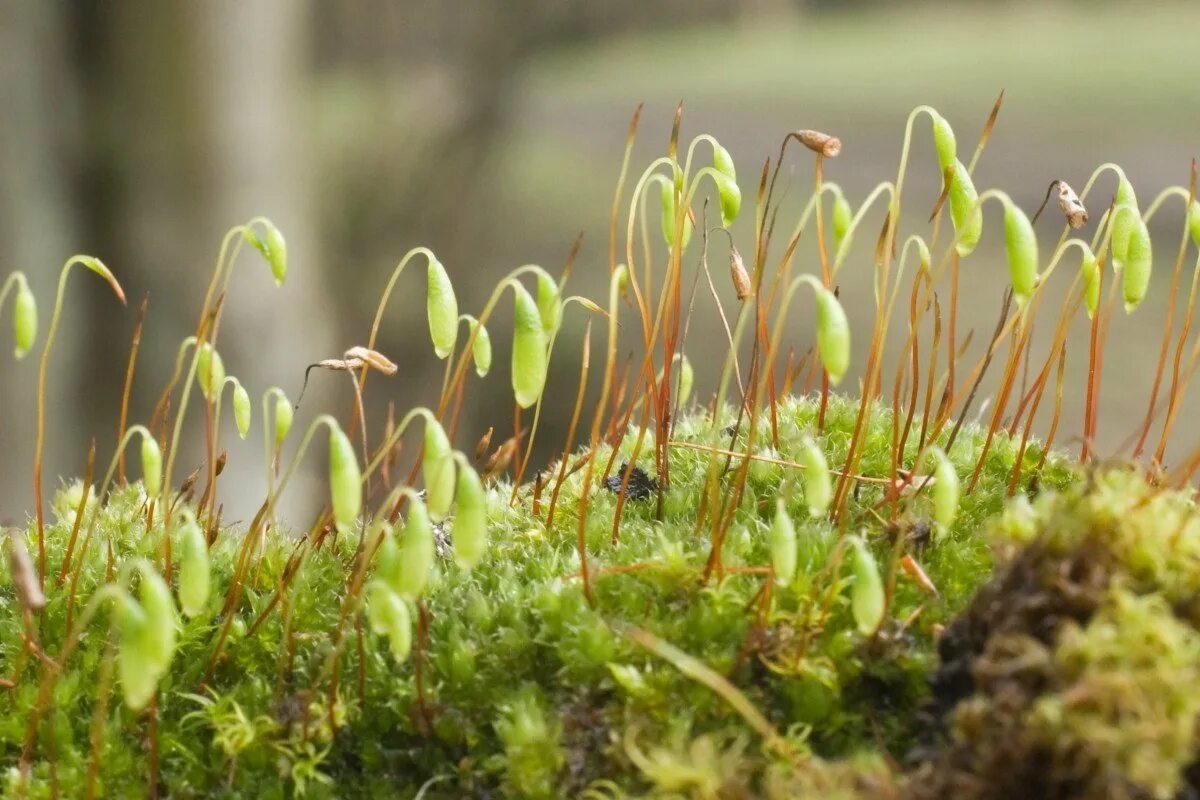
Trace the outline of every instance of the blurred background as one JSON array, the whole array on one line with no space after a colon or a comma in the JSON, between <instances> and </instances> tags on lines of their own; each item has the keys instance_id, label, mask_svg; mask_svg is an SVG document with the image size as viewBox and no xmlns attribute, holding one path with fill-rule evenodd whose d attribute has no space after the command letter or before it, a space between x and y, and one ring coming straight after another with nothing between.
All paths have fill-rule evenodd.
<instances>
[{"instance_id":1,"label":"blurred background","mask_svg":"<svg viewBox=\"0 0 1200 800\"><path fill-rule=\"evenodd\" d=\"M130 308L119 308L101 282L81 272L72 279L50 374L46 483L81 472L93 436L103 465L111 455L136 305L150 297L130 419L145 420L167 378L180 340L192 332L222 234L256 213L271 217L288 237L291 269L281 290L252 252L239 261L220 339L226 367L257 394L274 384L296 397L307 364L365 342L378 296L396 262L411 246L427 245L437 252L456 283L462 310L477 313L500 275L530 261L558 273L578 234L584 239L569 290L600 298L606 280L608 215L631 112L645 102L632 173L664 152L676 103L685 101L683 138L711 132L734 154L749 211L761 165L789 129L816 128L840 135L845 149L826 169L856 205L878 181L894 179L906 113L917 103L932 103L948 117L969 153L1001 88L1008 94L976 179L979 188L1002 187L1032 213L1054 177L1081 187L1104 160L1123 164L1145 204L1166 184L1187 184L1190 159L1200 150L1200 2L847 2L807 0L363 0L353 3L271 0L162 3L0 1L0 274L24 269L41 304L44 337L60 265L76 251L97 255L113 268L129 294ZM1156 276L1148 306L1113 323L1101 415L1102 446L1116 447L1145 412L1182 216L1182 207L1168 206L1155 218ZM375 431L390 401L399 409L436 401L442 366L432 355L423 315L423 279L406 274L386 316L378 348L401 366L397 374L369 386ZM11 309L5 308L0 367L0 521L17 522L30 508L37 357L16 364L7 355ZM997 211L990 210L980 253L963 264L962 332L975 327L977 349L993 327L1005 278ZM512 426L507 371L508 303L492 324L497 367L469 393L458 446L468 450L490 424L505 436ZM540 438L540 460L561 447L575 387L583 320L575 315L560 336ZM254 434L245 444L226 428L231 470L222 483L228 521L249 516L263 495L257 400ZM858 366L871 318L869 255L880 215L875 215L842 277L842 294L858 337ZM702 292L688 346L702 394L712 389L723 350L711 301ZM915 138L905 207L930 208L941 185L924 121ZM1061 442L1079 432L1086 354L1082 314L1069 351ZM315 374L299 421L327 408L346 414L353 399L345 375ZM792 153L785 170L788 228L811 180L811 159ZM177 480L199 463L203 423L196 413ZM297 518L324 495L312 474L289 500ZM1114 190L1110 175L1093 194L1093 224ZM810 323L800 313L791 339L799 351L810 345ZM743 253L752 251L750 212L734 228ZM722 253L712 259L720 293L732 305ZM1062 225L1054 215L1039 225L1045 253ZM1194 402L1177 429L1180 441L1194 443Z\"/></svg>"}]
</instances>

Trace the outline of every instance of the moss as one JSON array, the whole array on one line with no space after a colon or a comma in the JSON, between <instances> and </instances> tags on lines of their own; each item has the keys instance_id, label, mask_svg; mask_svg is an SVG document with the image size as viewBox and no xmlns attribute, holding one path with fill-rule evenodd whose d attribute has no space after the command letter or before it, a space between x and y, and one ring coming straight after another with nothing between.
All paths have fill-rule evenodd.
<instances>
[{"instance_id":1,"label":"moss","mask_svg":"<svg viewBox=\"0 0 1200 800\"><path fill-rule=\"evenodd\" d=\"M1194 614L1194 599L1200 592L1197 547L1200 519L1187 495L1154 489L1128 469L1093 472L1072 490L1043 497L1035 506L1015 502L991 525L998 551L1004 554L998 571L939 642L942 661L933 682L942 739L913 754L918 764L904 789L907 797L1165 798L1194 796L1200 697L1200 622Z\"/></svg>"},{"instance_id":2,"label":"moss","mask_svg":"<svg viewBox=\"0 0 1200 800\"><path fill-rule=\"evenodd\" d=\"M617 499L594 474L584 528L595 603L585 597L575 548L584 470L567 478L552 527L531 512L533 487L522 487L510 505L511 485L488 487L491 546L483 564L465 573L443 552L421 608L414 656L397 664L386 640L351 620L335 683L326 671L358 538L331 533L302 543L283 530L270 530L239 606L230 636L206 683L202 680L222 624L220 609L243 540L238 529L221 530L211 549L214 591L205 614L182 622L178 650L158 694L155 735L148 714L133 715L103 678L108 624L95 620L58 683L30 760L26 796L80 795L94 759L100 788L110 796L143 795L150 772L152 734L159 790L173 797L395 797L601 797L679 794L694 797L882 796L900 789L886 755L912 751L921 741L937 658L934 640L990 576L994 550L980 531L1003 508L1014 447L1003 438L994 444L977 491L965 496L953 528L935 534L927 496L904 498L891 521L881 485L863 482L852 495L846 529L862 532L894 586L886 621L874 637L859 634L851 613L838 535L826 520L810 517L794 470L765 461L755 463L723 549L725 580L701 580L711 543L694 525L709 454L674 446L659 520L654 500L625 503L618 545L610 544ZM115 566L139 555L160 559L160 522L146 532L144 491L133 484L109 498L83 562L75 610L107 580L110 547ZM12 789L44 665L27 655L11 589L4 589L0 652L18 686L2 696L0 755ZM635 624L703 662L728 680L782 735L796 762L765 749L759 733L720 696L620 634L615 622ZM801 560L796 578L761 605L764 575L747 570L770 564L768 532L778 495L797 524ZM799 461L803 436L815 430L816 403L794 398L780 402L778 444L764 439L753 447L781 461ZM876 409L869 419L861 474L880 478L890 472L891 417ZM65 637L69 588L51 580L37 636L48 653L57 653ZM821 443L831 464L843 462L858 403L834 397ZM69 492L56 503L61 518L47 529L48 575L60 571L73 510ZM1160 545L1148 543L1121 554L1149 584L1167 583L1174 576L1145 563ZM950 454L960 476L974 467L982 434L967 428ZM695 412L679 420L675 439L693 445L706 442L713 421ZM894 566L902 553L917 559L941 594L933 599ZM1063 489L1077 480L1069 467L1052 457L1038 479L1045 490ZM657 481L650 446L635 459L630 436L613 463L629 462ZM89 732L102 697L101 731L95 760ZM277 598L293 558L303 565ZM1188 584L1182 581L1169 602L1183 604ZM1038 717L1049 732L1053 714Z\"/></svg>"}]
</instances>

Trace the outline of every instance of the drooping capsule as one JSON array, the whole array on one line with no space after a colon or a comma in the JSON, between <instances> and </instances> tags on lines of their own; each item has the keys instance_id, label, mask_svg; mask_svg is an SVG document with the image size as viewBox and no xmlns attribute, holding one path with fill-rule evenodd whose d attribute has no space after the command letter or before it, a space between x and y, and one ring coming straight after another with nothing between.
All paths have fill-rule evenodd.
<instances>
[{"instance_id":1,"label":"drooping capsule","mask_svg":"<svg viewBox=\"0 0 1200 800\"><path fill-rule=\"evenodd\" d=\"M832 500L833 490L831 475L824 453L814 440L806 436L802 443L801 451L802 463L804 467L804 488L805 500L811 516L818 517L825 514Z\"/></svg>"},{"instance_id":2,"label":"drooping capsule","mask_svg":"<svg viewBox=\"0 0 1200 800\"><path fill-rule=\"evenodd\" d=\"M735 221L740 211L742 199L740 189L735 180L725 175L718 173L714 178L718 192L718 196L721 212L722 225L727 228Z\"/></svg>"},{"instance_id":3,"label":"drooping capsule","mask_svg":"<svg viewBox=\"0 0 1200 800\"><path fill-rule=\"evenodd\" d=\"M452 353L457 339L458 325L458 306L453 286L443 265L435 258L429 257L427 271L427 317L429 330L436 354L439 359L445 359Z\"/></svg>"},{"instance_id":4,"label":"drooping capsule","mask_svg":"<svg viewBox=\"0 0 1200 800\"><path fill-rule=\"evenodd\" d=\"M488 542L487 503L485 491L478 475L474 470L464 466L459 469L455 499L455 513L452 533L454 556L456 563L465 570L469 570L479 563L485 553Z\"/></svg>"},{"instance_id":5,"label":"drooping capsule","mask_svg":"<svg viewBox=\"0 0 1200 800\"><path fill-rule=\"evenodd\" d=\"M367 601L367 611L368 621L372 631L378 635L387 636L393 656L398 663L404 663L408 658L411 648L412 627L411 616L406 603L400 596L385 584L375 582L370 585Z\"/></svg>"},{"instance_id":6,"label":"drooping capsule","mask_svg":"<svg viewBox=\"0 0 1200 800\"><path fill-rule=\"evenodd\" d=\"M1131 184L1124 175L1121 175L1116 194L1114 216L1111 223L1111 238L1110 238L1114 269L1122 270L1128 260L1131 237L1137 220L1140 216L1136 194ZM1129 207L1122 211L1125 206Z\"/></svg>"},{"instance_id":7,"label":"drooping capsule","mask_svg":"<svg viewBox=\"0 0 1200 800\"><path fill-rule=\"evenodd\" d=\"M232 404L236 426L240 437L246 440L251 423L251 398L240 382L233 387Z\"/></svg>"},{"instance_id":8,"label":"drooping capsule","mask_svg":"<svg viewBox=\"0 0 1200 800\"><path fill-rule=\"evenodd\" d=\"M1200 200L1192 200L1189 206L1188 217L1188 225L1192 240L1199 249L1200 247Z\"/></svg>"},{"instance_id":9,"label":"drooping capsule","mask_svg":"<svg viewBox=\"0 0 1200 800\"><path fill-rule=\"evenodd\" d=\"M162 462L161 451L157 442L150 436L144 434L141 438L141 460L143 476L143 483L148 497L152 499L159 497L162 485Z\"/></svg>"},{"instance_id":10,"label":"drooping capsule","mask_svg":"<svg viewBox=\"0 0 1200 800\"><path fill-rule=\"evenodd\" d=\"M720 176L716 181L716 193L721 202L721 222L727 229L738 217L738 211L742 210L742 191L738 186L738 170L733 165L733 156L722 146L718 144L713 144L713 167Z\"/></svg>"},{"instance_id":11,"label":"drooping capsule","mask_svg":"<svg viewBox=\"0 0 1200 800\"><path fill-rule=\"evenodd\" d=\"M286 241L282 233L274 224L268 223L266 227L266 243L268 251L268 259L273 276L277 286L282 286L285 280L287 271L287 250Z\"/></svg>"},{"instance_id":12,"label":"drooping capsule","mask_svg":"<svg viewBox=\"0 0 1200 800\"><path fill-rule=\"evenodd\" d=\"M960 161L955 160L953 178L949 191L951 217L957 237L956 250L960 257L966 257L975 250L982 233L983 217L978 202L978 195L968 170Z\"/></svg>"},{"instance_id":13,"label":"drooping capsule","mask_svg":"<svg viewBox=\"0 0 1200 800\"><path fill-rule=\"evenodd\" d=\"M713 166L717 171L731 180L736 182L736 167L729 151L723 145L715 144L713 148Z\"/></svg>"},{"instance_id":14,"label":"drooping capsule","mask_svg":"<svg viewBox=\"0 0 1200 800\"><path fill-rule=\"evenodd\" d=\"M47 599L42 589L40 579L21 534L12 530L7 537L8 565L14 593L23 610L32 614L40 611L47 604Z\"/></svg>"},{"instance_id":15,"label":"drooping capsule","mask_svg":"<svg viewBox=\"0 0 1200 800\"><path fill-rule=\"evenodd\" d=\"M1058 185L1058 204L1071 229L1078 230L1088 223L1089 216L1087 210L1072 187L1064 181L1059 180Z\"/></svg>"},{"instance_id":16,"label":"drooping capsule","mask_svg":"<svg viewBox=\"0 0 1200 800\"><path fill-rule=\"evenodd\" d=\"M1126 313L1131 313L1144 299L1149 287L1152 271L1152 247L1151 238L1146 225L1140 214L1130 212L1123 215L1132 219L1132 224L1129 235L1122 286Z\"/></svg>"},{"instance_id":17,"label":"drooping capsule","mask_svg":"<svg viewBox=\"0 0 1200 800\"><path fill-rule=\"evenodd\" d=\"M543 390L548 367L546 337L537 305L527 291L519 285L514 285L514 325L512 359L512 384L516 401L521 408L528 408L538 401Z\"/></svg>"},{"instance_id":18,"label":"drooping capsule","mask_svg":"<svg viewBox=\"0 0 1200 800\"><path fill-rule=\"evenodd\" d=\"M485 377L490 370L492 359L492 349L490 335L486 327L474 321L471 326L474 333L474 341L472 345L472 354L475 371L479 377Z\"/></svg>"},{"instance_id":19,"label":"drooping capsule","mask_svg":"<svg viewBox=\"0 0 1200 800\"><path fill-rule=\"evenodd\" d=\"M294 408L288 399L280 392L276 399L274 413L275 443L277 447L283 443L291 429L294 417Z\"/></svg>"},{"instance_id":20,"label":"drooping capsule","mask_svg":"<svg viewBox=\"0 0 1200 800\"><path fill-rule=\"evenodd\" d=\"M1101 270L1097 259L1089 249L1083 260L1081 268L1084 281L1084 299L1089 319L1094 319L1100 303L1102 278Z\"/></svg>"},{"instance_id":21,"label":"drooping capsule","mask_svg":"<svg viewBox=\"0 0 1200 800\"><path fill-rule=\"evenodd\" d=\"M792 581L796 571L798 556L797 536L793 522L787 512L786 504L782 497L777 497L776 507L770 530L769 548L771 555L773 576L778 585L786 585Z\"/></svg>"},{"instance_id":22,"label":"drooping capsule","mask_svg":"<svg viewBox=\"0 0 1200 800\"><path fill-rule=\"evenodd\" d=\"M424 448L422 467L425 486L425 502L433 519L440 521L448 516L454 499L455 489L455 467L452 446L443 427L434 420L428 420L425 427Z\"/></svg>"},{"instance_id":23,"label":"drooping capsule","mask_svg":"<svg viewBox=\"0 0 1200 800\"><path fill-rule=\"evenodd\" d=\"M192 512L186 510L179 530L179 556L178 593L181 610L188 618L195 618L204 612L210 592L211 578L211 569L205 537Z\"/></svg>"},{"instance_id":24,"label":"drooping capsule","mask_svg":"<svg viewBox=\"0 0 1200 800\"><path fill-rule=\"evenodd\" d=\"M932 491L932 496L934 511L934 520L943 531L949 529L957 516L960 496L960 482L952 463L941 449L933 448L936 461Z\"/></svg>"},{"instance_id":25,"label":"drooping capsule","mask_svg":"<svg viewBox=\"0 0 1200 800\"><path fill-rule=\"evenodd\" d=\"M944 172L948 169L953 167L956 161L956 138L952 128L946 119L940 113L932 112L932 126L934 142L940 168Z\"/></svg>"},{"instance_id":26,"label":"drooping capsule","mask_svg":"<svg viewBox=\"0 0 1200 800\"><path fill-rule=\"evenodd\" d=\"M561 323L563 304L558 284L547 274L539 270L537 274L537 304L543 327L547 336L553 335L558 329Z\"/></svg>"},{"instance_id":27,"label":"drooping capsule","mask_svg":"<svg viewBox=\"0 0 1200 800\"><path fill-rule=\"evenodd\" d=\"M348 437L340 427L331 426L329 440L329 471L330 491L334 520L338 528L343 531L351 529L356 523L361 510L362 496L362 475L353 446Z\"/></svg>"},{"instance_id":28,"label":"drooping capsule","mask_svg":"<svg viewBox=\"0 0 1200 800\"><path fill-rule=\"evenodd\" d=\"M146 627L144 634L145 655L152 659L160 674L165 673L173 658L177 635L177 612L170 590L165 581L158 573L148 569L142 569L139 587L139 603L145 615Z\"/></svg>"},{"instance_id":29,"label":"drooping capsule","mask_svg":"<svg viewBox=\"0 0 1200 800\"><path fill-rule=\"evenodd\" d=\"M681 353L677 353L673 359L673 363L678 363L679 374L677 386L678 386L676 398L678 405L682 406L687 402L690 397L694 383L694 372L689 359Z\"/></svg>"},{"instance_id":30,"label":"drooping capsule","mask_svg":"<svg viewBox=\"0 0 1200 800\"><path fill-rule=\"evenodd\" d=\"M432 525L427 508L421 500L414 499L410 507L409 514L402 533L399 551L399 568L396 575L394 589L403 597L413 601L421 595L428 580L435 556L435 545Z\"/></svg>"},{"instance_id":31,"label":"drooping capsule","mask_svg":"<svg viewBox=\"0 0 1200 800\"><path fill-rule=\"evenodd\" d=\"M853 219L853 212L849 203L843 194L839 192L835 196L832 211L832 226L834 250L835 254L841 254L844 247L850 247L847 239Z\"/></svg>"},{"instance_id":32,"label":"drooping capsule","mask_svg":"<svg viewBox=\"0 0 1200 800\"><path fill-rule=\"evenodd\" d=\"M22 280L14 301L13 315L14 337L14 357L19 360L24 358L32 348L35 340L38 326L36 302L33 293Z\"/></svg>"},{"instance_id":33,"label":"drooping capsule","mask_svg":"<svg viewBox=\"0 0 1200 800\"><path fill-rule=\"evenodd\" d=\"M157 690L157 683L161 673L160 667L155 661L150 640L149 624L145 613L135 600L124 593L118 600L117 614L120 639L117 654L118 677L124 703L133 711L140 711L147 706Z\"/></svg>"},{"instance_id":34,"label":"drooping capsule","mask_svg":"<svg viewBox=\"0 0 1200 800\"><path fill-rule=\"evenodd\" d=\"M1038 249L1036 237L1033 227L1027 215L1013 203L1005 202L1005 246L1014 296L1019 306L1023 305L1031 296L1036 287L1038 278Z\"/></svg>"},{"instance_id":35,"label":"drooping capsule","mask_svg":"<svg viewBox=\"0 0 1200 800\"><path fill-rule=\"evenodd\" d=\"M264 230L264 235L260 236L254 227L244 227L243 232L244 239L257 250L268 263L277 286L282 286L286 277L287 267L287 250L286 241L279 229L269 220L258 219Z\"/></svg>"},{"instance_id":36,"label":"drooping capsule","mask_svg":"<svg viewBox=\"0 0 1200 800\"><path fill-rule=\"evenodd\" d=\"M850 333L849 324L843 308L833 292L826 289L822 289L817 292L817 341L822 363L832 385L838 385L848 370L850 359Z\"/></svg>"},{"instance_id":37,"label":"drooping capsule","mask_svg":"<svg viewBox=\"0 0 1200 800\"><path fill-rule=\"evenodd\" d=\"M730 275L737 299L742 301L754 294L753 284L739 251L735 248L731 248L730 255Z\"/></svg>"},{"instance_id":38,"label":"drooping capsule","mask_svg":"<svg viewBox=\"0 0 1200 800\"><path fill-rule=\"evenodd\" d=\"M226 373L223 361L220 355L210 343L205 342L200 348L197 358L196 374L199 385L204 396L209 402L213 402L224 382Z\"/></svg>"},{"instance_id":39,"label":"drooping capsule","mask_svg":"<svg viewBox=\"0 0 1200 800\"><path fill-rule=\"evenodd\" d=\"M859 632L864 635L871 635L879 628L884 616L886 604L886 593L876 560L864 540L856 536L851 541L851 568L854 579L851 589L851 606L852 614Z\"/></svg>"}]
</instances>

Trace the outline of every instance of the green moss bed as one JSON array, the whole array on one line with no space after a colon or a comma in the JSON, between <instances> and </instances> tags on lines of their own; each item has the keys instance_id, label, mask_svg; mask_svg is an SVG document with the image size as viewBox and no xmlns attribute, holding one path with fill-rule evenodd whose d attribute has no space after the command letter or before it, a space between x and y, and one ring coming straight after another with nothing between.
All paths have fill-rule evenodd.
<instances>
[{"instance_id":1,"label":"green moss bed","mask_svg":"<svg viewBox=\"0 0 1200 800\"><path fill-rule=\"evenodd\" d=\"M446 521L436 573L418 611L413 655L398 663L384 638L352 620L335 687L325 672L359 538L330 534L303 542L286 529L271 529L210 680L202 680L223 622L220 612L241 540L238 528L222 529L212 547L213 585L207 614L180 620L179 645L152 712L133 714L123 705L113 669L109 613L98 614L62 672L31 738L30 719L48 666L27 647L27 624L8 577L0 593L0 662L11 687L0 691L0 775L5 796L84 797L90 779L98 796L121 797L571 798L1195 797L1200 790L1196 727L1200 714L1200 521L1189 497L1153 489L1129 467L1079 470L1052 454L1011 500L1007 488L1017 444L999 437L949 531L932 526L929 492L906 495L893 510L878 483L859 484L841 532L808 514L798 471L768 460L755 461L723 551L725 578L702 580L711 542L694 524L709 454L673 446L661 521L653 499L626 501L617 545L610 542L617 497L594 474L586 526L594 604L585 598L576 547L583 469L567 478L551 529L533 514L532 487L489 486L490 546L483 563L466 573L452 563L453 519ZM86 554L73 614L128 559L159 553L145 524L143 489L132 483L109 498ZM872 636L860 633L853 619L842 535L862 533L892 589L885 621ZM769 565L768 529L779 495L786 497L801 540L798 575L763 602L764 575L738 568ZM773 745L726 696L630 636L635 626L708 666L756 708L780 737ZM764 436L758 452L776 461L798 461L802 437L816 429L814 401L790 398L780 403L778 449ZM47 605L31 624L39 646L52 657L64 641L69 590L50 578ZM47 576L58 576L81 490L68 484L53 503L57 517L47 528ZM833 397L820 443L832 464L843 463L858 403ZM870 420L861 476L889 475L892 417L881 409ZM960 476L971 475L983 434L967 426L948 453ZM701 412L679 420L675 440L707 443L712 422ZM906 554L925 570L936 597L896 566ZM651 446L635 462L653 476ZM1031 471L1043 452L1033 444L1024 455ZM614 461L631 459L632 435Z\"/></svg>"}]
</instances>

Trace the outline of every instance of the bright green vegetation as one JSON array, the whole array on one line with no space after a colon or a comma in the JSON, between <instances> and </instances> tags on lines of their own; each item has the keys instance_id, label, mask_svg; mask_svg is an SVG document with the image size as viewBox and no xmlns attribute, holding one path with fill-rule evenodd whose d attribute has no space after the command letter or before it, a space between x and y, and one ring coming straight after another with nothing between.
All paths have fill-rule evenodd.
<instances>
[{"instance_id":1,"label":"bright green vegetation","mask_svg":"<svg viewBox=\"0 0 1200 800\"><path fill-rule=\"evenodd\" d=\"M730 152L706 133L670 150L627 185L623 165L611 224L630 189L623 264L611 245L606 304L564 292L571 263L557 277L533 264L515 268L494 289L477 315L461 314L450 272L428 248L414 248L394 268L365 343L313 366L347 374L360 401L345 422L323 412L289 441L295 407L278 387L264 392L260 420L268 496L251 522L222 528L217 481L224 460L218 443L226 387L239 434L253 427L251 396L227 371L215 343L226 292L242 245L249 244L282 284L288 271L284 235L265 217L233 227L225 236L193 336L181 343L174 374L147 423L124 427L117 452L140 438L141 483L127 484L118 462L59 493L48 516L41 492L47 370L68 273L77 264L125 293L100 260L78 255L64 265L39 370L33 522L8 538L10 588L0 594L0 765L14 797L1192 797L1200 782L1194 726L1200 716L1200 529L1190 491L1200 454L1163 471L1200 345L1182 362L1190 327L1164 326L1155 380L1128 456L1147 469L1094 460L1104 347L1118 301L1126 314L1157 302L1149 221L1168 201L1183 215L1167 317L1193 315L1197 285L1177 291L1200 225L1194 185L1161 190L1143 212L1123 170L1107 162L1079 192L1057 180L1060 244L1048 255L1031 218L1000 188L978 188L949 122L927 105L910 113L896 182L883 181L855 209L838 186L823 182L823 163L841 153L841 140L810 129L786 137L755 198L753 248L735 248L729 233L729 279L738 305L728 315L712 287L729 346L713 401L688 404L695 376L684 350L694 304L684 294L695 264L717 249L694 217L700 197L717 200L727 230L750 194L743 195ZM424 264L426 317L435 356L447 363L437 401L366 432L362 382L400 369L374 346L392 293L409 263ZM964 359L959 273L1001 205L1010 290L981 360ZM471 458L454 448L466 383L492 369L491 313L513 299L512 336L495 337L509 349L514 435L496 443L488 433ZM558 333L587 315L579 383L563 457L545 469L529 465ZM858 244L876 242L874 320L859 374L850 374L852 319L838 298L839 272L857 253L854 233L869 214L886 214L878 237L859 230ZM940 174L947 183L928 238L897 233L913 135L930 122ZM1048 449L1058 434L1068 329L1083 308L1090 321L1083 445L1078 463ZM329 502L306 533L275 526L276 510L306 453L327 443ZM771 253L777 171L793 142L814 159L815 181L779 261ZM205 401L204 464L180 481L176 465L194 387ZM1054 269L1079 270L1043 352L1032 334ZM784 337L796 293L815 300L815 344L806 354ZM19 357L36 337L36 306L20 278L10 278ZM1084 200L1102 176L1116 178L1115 203L1090 223ZM799 237L815 226L820 274L799 270ZM599 397L585 414L591 354L603 352ZM646 192L659 195L658 230L638 224ZM999 389L986 401L975 396L989 365L1001 371ZM888 333L908 325L898 362L885 364ZM397 461L410 427L423 432L416 455ZM861 379L859 397L831 391L846 377ZM1049 415L1046 445L1032 434Z\"/></svg>"},{"instance_id":2,"label":"bright green vegetation","mask_svg":"<svg viewBox=\"0 0 1200 800\"><path fill-rule=\"evenodd\" d=\"M709 543L695 532L695 499L709 460L706 452L674 446L662 522L654 522L654 499L627 502L618 545L609 545L617 497L596 482L586 523L595 606L584 597L575 544L582 470L566 479L552 528L530 513L529 486L510 507L510 485L489 488L490 551L469 574L454 565L447 545L424 597L429 633L406 663L396 663L386 639L351 625L335 691L326 671L358 534L327 535L301 541L272 528L238 611L233 636L205 688L200 683L219 631L216 618L234 571L240 531L222 530L212 547L213 587L205 614L181 622L178 649L157 699L157 771L170 796L409 797L427 782L426 798L578 796L590 786L598 797L620 789L633 796L671 789L695 797L735 797L801 778L723 698L623 635L621 625L637 625L725 675L782 736L800 765L808 753L837 760L910 749L922 735L920 707L936 664L930 631L962 609L989 572L992 551L976 531L1002 506L1012 449L1004 439L991 452L985 479L963 502L952 530L930 533L928 490L901 502L895 528L887 529L869 511L883 497L880 485L864 483L850 508L851 526L862 529L885 576L896 577L886 619L875 636L859 634L849 606L850 575L831 524L808 516L799 470L766 462L755 463L723 553L726 571L771 564L768 536L775 498L782 490L798 529L800 556L796 579L761 602L766 575L750 573L702 581ZM53 705L40 729L27 796L80 796L93 762L99 787L111 797L144 794L149 772L149 720L126 709L106 667L108 613L96 618L54 689ZM137 556L156 557L162 525L147 533L141 484L116 491L103 511L79 581L77 608L106 581L110 548L114 570ZM5 591L1 652L21 680L0 720L4 762L11 768L19 761L43 666L23 653L21 613ZM815 403L792 399L780 403L779 448L759 451L782 461L797 460L802 436L815 430ZM47 528L48 575L58 575L79 496L68 487L53 503L59 519ZM889 413L877 413L870 424L862 475L887 475L892 432ZM49 654L63 643L69 593L52 584L37 636ZM857 404L833 398L822 440L831 464L840 461ZM897 569L893 553L916 557L942 595L934 600ZM681 419L675 439L697 445L708 440L710 422L701 414ZM951 453L961 473L974 463L977 433L965 429ZM1070 472L1052 460L1040 475L1042 487L1069 485ZM282 578L295 558L303 563L289 582ZM417 663L422 667L423 699L417 689ZM268 610L283 583L282 602ZM98 721L99 746L89 739Z\"/></svg>"}]
</instances>

